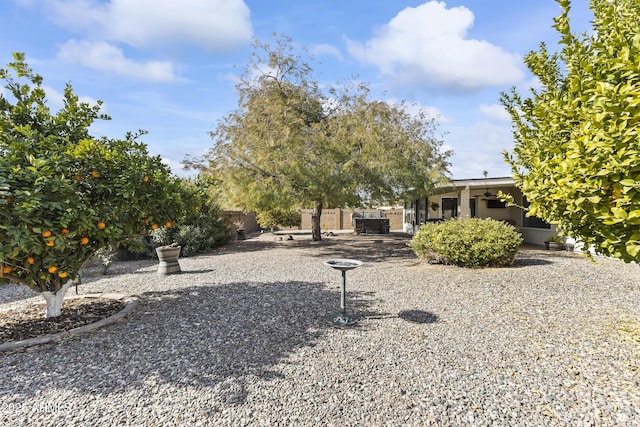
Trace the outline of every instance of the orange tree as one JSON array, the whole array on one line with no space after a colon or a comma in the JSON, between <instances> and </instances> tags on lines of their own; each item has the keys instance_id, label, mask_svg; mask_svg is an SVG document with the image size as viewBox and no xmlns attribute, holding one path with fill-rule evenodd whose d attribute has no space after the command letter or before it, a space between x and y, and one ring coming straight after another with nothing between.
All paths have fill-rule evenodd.
<instances>
[{"instance_id":1,"label":"orange tree","mask_svg":"<svg viewBox=\"0 0 640 427\"><path fill-rule=\"evenodd\" d=\"M564 233L582 240L586 252L592 246L597 252L629 262L640 262L640 0L591 0L590 7L594 15L590 34L576 35L570 29L570 0L557 0L563 13L556 18L554 27L560 37L560 51L552 54L544 44L525 57L525 63L538 80L539 86L530 90L530 97L523 97L514 88L510 94L502 94L502 102L512 117L515 145L512 153L506 153L506 160L511 164L516 184L530 203L528 214L557 224Z\"/></svg>"},{"instance_id":2,"label":"orange tree","mask_svg":"<svg viewBox=\"0 0 640 427\"><path fill-rule=\"evenodd\" d=\"M181 194L184 189L160 158L149 155L145 145L137 140L145 132L129 133L122 139L96 139L89 135L89 127L97 119L109 119L99 113L101 102L94 106L79 101L69 84L64 91L64 107L53 114L46 105L41 76L34 74L25 62L23 54L14 54L15 61L0 73L8 93L0 95L0 284L21 283L42 294L47 302L46 317L59 316L61 300L72 279L76 278L83 263L102 247L171 223L174 219L182 214L183 205Z\"/></svg>"}]
</instances>

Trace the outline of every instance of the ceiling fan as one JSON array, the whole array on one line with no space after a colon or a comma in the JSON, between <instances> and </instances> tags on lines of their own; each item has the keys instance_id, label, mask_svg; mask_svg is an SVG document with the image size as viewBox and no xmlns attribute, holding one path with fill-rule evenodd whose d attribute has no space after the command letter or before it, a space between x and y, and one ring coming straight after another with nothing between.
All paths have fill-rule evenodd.
<instances>
[{"instance_id":1,"label":"ceiling fan","mask_svg":"<svg viewBox=\"0 0 640 427\"><path fill-rule=\"evenodd\" d=\"M488 198L492 198L496 196L494 195L490 192L488 188L487 188L485 193L483 193L484 199L482 200L487 200Z\"/></svg>"}]
</instances>

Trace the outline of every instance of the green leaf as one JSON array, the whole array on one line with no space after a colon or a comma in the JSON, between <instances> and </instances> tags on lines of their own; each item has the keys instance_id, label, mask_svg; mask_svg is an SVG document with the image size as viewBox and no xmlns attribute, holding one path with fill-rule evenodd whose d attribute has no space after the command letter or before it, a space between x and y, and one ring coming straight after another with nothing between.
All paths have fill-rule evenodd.
<instances>
[{"instance_id":1,"label":"green leaf","mask_svg":"<svg viewBox=\"0 0 640 427\"><path fill-rule=\"evenodd\" d=\"M599 196L590 196L592 197L588 197L587 200L592 203L594 204L598 204L603 199Z\"/></svg>"},{"instance_id":2,"label":"green leaf","mask_svg":"<svg viewBox=\"0 0 640 427\"><path fill-rule=\"evenodd\" d=\"M639 253L640 255L640 245L637 241L635 242L628 242L626 245L626 250L629 254L630 256L634 258L638 256Z\"/></svg>"},{"instance_id":3,"label":"green leaf","mask_svg":"<svg viewBox=\"0 0 640 427\"><path fill-rule=\"evenodd\" d=\"M627 213L623 208L617 207L613 207L612 206L611 211L616 218L625 219L627 218Z\"/></svg>"}]
</instances>

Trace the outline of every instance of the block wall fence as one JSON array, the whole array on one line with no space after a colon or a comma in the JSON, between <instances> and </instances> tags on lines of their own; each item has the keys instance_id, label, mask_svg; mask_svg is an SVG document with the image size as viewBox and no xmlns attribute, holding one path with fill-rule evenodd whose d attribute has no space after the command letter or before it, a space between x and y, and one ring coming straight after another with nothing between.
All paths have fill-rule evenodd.
<instances>
[{"instance_id":1,"label":"block wall fence","mask_svg":"<svg viewBox=\"0 0 640 427\"><path fill-rule=\"evenodd\" d=\"M323 231L328 230L352 230L353 228L351 219L353 212L363 213L364 212L378 212L383 211L384 217L390 219L390 230L403 230L403 209L387 209L383 210L369 209L360 210L344 209L323 209L321 217L321 228ZM311 230L311 209L301 209L302 218L300 230Z\"/></svg>"},{"instance_id":2,"label":"block wall fence","mask_svg":"<svg viewBox=\"0 0 640 427\"><path fill-rule=\"evenodd\" d=\"M363 213L366 212L384 212L384 217L390 219L390 230L403 230L403 209L386 209L382 210L370 209L359 210L345 209L323 209L321 217L321 227L322 231L337 230L352 230L353 228L351 219L353 212ZM257 221L255 212L244 213L240 211L224 211L222 214L230 219L233 230L236 229L234 222L241 221L245 223L245 229L247 233L251 233L261 230ZM301 226L293 229L306 230L311 230L311 209L301 209Z\"/></svg>"}]
</instances>

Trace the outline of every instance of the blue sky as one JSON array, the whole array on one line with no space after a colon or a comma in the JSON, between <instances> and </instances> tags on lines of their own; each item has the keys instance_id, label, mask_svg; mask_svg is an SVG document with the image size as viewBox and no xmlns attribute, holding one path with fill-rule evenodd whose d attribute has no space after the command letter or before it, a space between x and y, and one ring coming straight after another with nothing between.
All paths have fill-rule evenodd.
<instances>
[{"instance_id":1,"label":"blue sky","mask_svg":"<svg viewBox=\"0 0 640 427\"><path fill-rule=\"evenodd\" d=\"M223 115L237 107L235 80L250 55L253 37L270 43L273 32L289 35L297 48L306 48L321 63L313 65L318 82L331 84L351 77L369 83L376 98L391 102L404 99L426 109L439 118L439 130L446 147L453 150L451 173L454 178L478 178L485 169L491 177L511 175L501 153L513 145L508 117L499 104L499 93L515 85L524 93L535 83L523 64L523 56L544 41L555 51L557 36L551 26L560 9L554 0L459 0L453 1L353 0L294 1L234 0L3 0L0 4L0 23L4 31L0 43L0 65L9 63L13 51L25 52L30 65L43 76L51 108L58 106L65 83L70 82L79 96L88 101L100 99L112 120L95 124L93 130L94 136L122 137L126 131L145 129L150 133L143 138L152 154L161 155L176 174L184 174L179 163L188 155L200 157L212 144L208 134ZM572 25L575 31L588 31L591 16L586 0L572 2Z\"/></svg>"}]
</instances>

